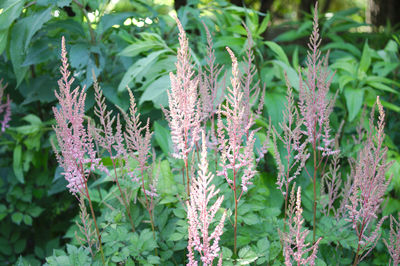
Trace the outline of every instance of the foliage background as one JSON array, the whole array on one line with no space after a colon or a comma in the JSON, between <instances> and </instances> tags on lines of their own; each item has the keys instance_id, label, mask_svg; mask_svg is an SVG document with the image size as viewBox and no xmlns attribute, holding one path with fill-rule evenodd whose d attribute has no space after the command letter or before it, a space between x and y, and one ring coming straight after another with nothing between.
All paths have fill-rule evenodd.
<instances>
[{"instance_id":1,"label":"foliage background","mask_svg":"<svg viewBox=\"0 0 400 266\"><path fill-rule=\"evenodd\" d=\"M33 2L22 0L5 0L0 3L0 75L8 84L7 92L13 101L11 126L0 137L0 264L12 264L21 256L32 264L38 264L53 253L53 248L61 248L73 238L74 221L78 211L78 203L65 189L66 182L61 175L49 142L54 139L52 106L56 103L54 93L59 78L60 36L66 37L71 67L77 84L86 88L88 97L86 104L88 114L93 114L94 94L92 86L92 69L94 71L110 106L118 105L126 110L130 104L126 86L132 87L144 120L150 117L155 135L154 146L168 177L158 185L164 199L160 204L159 214L184 220L183 210L166 211L168 204L174 204L173 193L168 191L174 180L173 166L177 163L166 161L171 147L168 127L161 113L160 105L167 106L166 92L170 85L168 72L175 70L177 31L174 21L170 15L175 12L171 2L148 1L58 0L38 0ZM341 139L344 157L355 156L358 147L351 140L362 115L364 106L370 108L379 94L387 111L387 142L390 160L395 161L389 174L395 174L384 203L383 216L400 211L400 162L399 147L400 143L399 60L399 30L393 25L375 27L365 23L365 4L360 1L358 7L337 11L342 1L338 1L331 12L321 15L322 51L331 50L331 68L336 71L331 91L340 90L332 118L332 128L337 128L344 121ZM297 70L300 65L304 65L307 37L311 31L312 26L309 14L300 20L296 20L298 1L274 1L272 13L264 14L257 12L257 1L249 2L247 6L236 6L224 1L190 1L176 12L189 36L195 64L204 65L206 37L202 23L206 23L213 35L218 63L228 66L224 69L229 73L230 60L224 46L229 46L241 59L246 43L246 33L241 22L248 26L256 43L255 62L261 81L266 84L264 118L256 122L267 129L269 116L276 127L281 120L286 92L283 75L285 70L296 91ZM272 263L279 252L279 243L271 228L263 228L263 222L278 223L283 199L275 188L275 164L268 156L258 170L257 187L250 191L242 210L244 232L240 239L240 247L250 247L258 257L263 256ZM163 226L174 235L163 235L175 239L177 253L185 248L183 229L179 227L179 220ZM311 187L306 179L302 185L307 188L303 199L306 219L311 217ZM383 244L379 244L375 256L369 259L377 264L388 259ZM261 232L260 238L253 242L245 233ZM263 243L262 236L268 236L268 243ZM239 255L251 257L246 250ZM327 252L322 246L321 253Z\"/></svg>"}]
</instances>

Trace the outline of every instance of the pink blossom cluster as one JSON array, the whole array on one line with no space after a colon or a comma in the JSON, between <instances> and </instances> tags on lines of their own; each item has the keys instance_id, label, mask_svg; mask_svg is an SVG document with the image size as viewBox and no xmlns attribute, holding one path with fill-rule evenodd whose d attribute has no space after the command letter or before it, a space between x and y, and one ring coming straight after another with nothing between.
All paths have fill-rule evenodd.
<instances>
[{"instance_id":1,"label":"pink blossom cluster","mask_svg":"<svg viewBox=\"0 0 400 266\"><path fill-rule=\"evenodd\" d=\"M321 43L321 39L319 34L317 4L316 2L315 8L313 26L313 31L310 37L308 46L309 48L306 64L307 68L306 77L304 81L300 70L299 86L300 90L299 95L299 107L305 128L303 132L307 137L308 142L312 143L314 149L322 150L322 156L327 156L338 152L332 149L334 142L330 135L330 130L329 117L332 111L336 97L329 99L328 94L332 79L334 75L328 69L328 62L329 52L325 57L321 57L321 51L318 49Z\"/></svg>"},{"instance_id":2,"label":"pink blossom cluster","mask_svg":"<svg viewBox=\"0 0 400 266\"><path fill-rule=\"evenodd\" d=\"M171 132L171 136L174 147L173 157L182 159L187 158L189 153L193 148L195 144L199 139L200 125L200 111L198 105L198 78L194 76L195 74L191 61L189 50L188 39L180 21L176 18L179 31L179 42L180 46L178 50L176 67L177 69L176 74L170 73L171 89L168 93L169 106L169 110L162 109L168 121Z\"/></svg>"},{"instance_id":3,"label":"pink blossom cluster","mask_svg":"<svg viewBox=\"0 0 400 266\"><path fill-rule=\"evenodd\" d=\"M377 126L374 126L375 107L371 112L371 116L369 122L369 131L367 134L367 138L357 158L349 202L346 206L348 213L347 217L356 233L358 238L358 246L356 260L358 262L364 259L375 246L380 236L380 228L383 222L387 217L380 219L375 227L375 230L371 232L370 227L376 218L386 190L392 178L386 179L385 175L391 164L387 162L387 147L383 146L384 136L385 114L378 96L377 101L379 116Z\"/></svg>"},{"instance_id":4,"label":"pink blossom cluster","mask_svg":"<svg viewBox=\"0 0 400 266\"><path fill-rule=\"evenodd\" d=\"M202 136L202 145L201 160L199 164L199 170L197 174L197 178L193 178L191 188L190 199L187 203L187 214L189 226L188 231L189 238L188 243L188 257L189 261L187 265L197 265L194 255L194 251L199 252L203 265L212 265L214 259L218 256L220 251L219 242L221 236L223 232L224 223L226 215L226 212L224 212L219 222L211 234L209 232L210 227L218 210L219 210L224 197L222 196L218 197L213 204L209 207L212 198L218 195L219 189L215 190L215 185L211 184L214 177L214 175L208 172L207 150L205 133L203 131Z\"/></svg>"},{"instance_id":5,"label":"pink blossom cluster","mask_svg":"<svg viewBox=\"0 0 400 266\"><path fill-rule=\"evenodd\" d=\"M218 130L217 128L219 148L221 155L221 161L220 166L223 168L217 174L224 177L232 189L236 187L236 176L240 170L243 170L241 181L242 193L246 191L251 183L250 179L256 174L254 162L255 162L253 150L255 141L255 131L249 130L254 123L253 117L246 118L245 106L250 104L243 99L243 90L240 79L237 58L228 46L227 49L229 53L232 61L232 68L231 87L228 88L228 94L226 97L226 103L221 106L218 113ZM232 180L229 176L228 170L233 172ZM221 116L226 117L225 124Z\"/></svg>"},{"instance_id":6,"label":"pink blossom cluster","mask_svg":"<svg viewBox=\"0 0 400 266\"><path fill-rule=\"evenodd\" d=\"M74 194L82 192L90 172L96 169L108 173L107 169L101 162L101 158L98 158L94 147L93 137L88 132L84 125L84 110L86 94L78 87L73 90L70 89L75 78L70 78L70 72L68 69L67 51L65 45L65 40L63 37L62 42L62 51L61 55L62 63L60 70L62 77L58 82L59 88L59 92L54 92L59 102L59 108L54 107L53 110L57 124L54 127L59 147L59 150L53 145L57 158L59 164L64 170L63 174L68 182L67 188Z\"/></svg>"},{"instance_id":7,"label":"pink blossom cluster","mask_svg":"<svg viewBox=\"0 0 400 266\"><path fill-rule=\"evenodd\" d=\"M5 103L2 103L3 96L4 94L4 90L6 89L7 85L8 84L4 85L2 83L3 80L0 80L0 115L4 114L3 115L3 119L1 121L0 119L1 127L1 131L4 132L6 128L10 127L9 126L9 123L11 119L11 101L9 97L9 95L7 95L7 99Z\"/></svg>"},{"instance_id":8,"label":"pink blossom cluster","mask_svg":"<svg viewBox=\"0 0 400 266\"><path fill-rule=\"evenodd\" d=\"M319 243L322 238L320 238L311 246L310 243L306 243L306 238L309 233L309 229L303 229L304 220L302 216L303 209L301 207L301 188L299 185L297 192L297 198L294 194L295 189L295 185L294 185L291 192L290 202L288 210L288 219L287 223L289 231L281 233L283 242L283 252L286 266L291 266L293 261L295 261L297 265L315 265L315 261Z\"/></svg>"}]
</instances>

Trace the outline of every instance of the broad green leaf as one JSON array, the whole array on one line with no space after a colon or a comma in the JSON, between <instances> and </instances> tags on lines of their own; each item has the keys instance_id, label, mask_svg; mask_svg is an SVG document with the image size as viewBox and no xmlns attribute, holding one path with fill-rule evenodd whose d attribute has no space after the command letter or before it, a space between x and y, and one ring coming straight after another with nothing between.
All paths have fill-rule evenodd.
<instances>
[{"instance_id":1,"label":"broad green leaf","mask_svg":"<svg viewBox=\"0 0 400 266\"><path fill-rule=\"evenodd\" d=\"M69 59L70 63L73 68L81 69L85 68L88 64L89 62L89 58L90 54L88 45L83 43L79 43L79 44L72 45L69 54Z\"/></svg>"},{"instance_id":2,"label":"broad green leaf","mask_svg":"<svg viewBox=\"0 0 400 266\"><path fill-rule=\"evenodd\" d=\"M171 87L170 83L170 79L169 75L165 75L163 76L162 76L157 79L146 88L140 99L139 104L141 104L146 101L151 101L153 102L155 107L157 108L161 105L163 106L167 106L168 104L167 90Z\"/></svg>"},{"instance_id":3,"label":"broad green leaf","mask_svg":"<svg viewBox=\"0 0 400 266\"><path fill-rule=\"evenodd\" d=\"M366 73L371 63L371 54L370 49L367 42L364 45L363 51L362 54L360 61L359 68L359 72L361 71L365 73Z\"/></svg>"},{"instance_id":4,"label":"broad green leaf","mask_svg":"<svg viewBox=\"0 0 400 266\"><path fill-rule=\"evenodd\" d=\"M166 128L161 125L156 121L154 123L154 129L155 139L158 144L165 155L168 156L169 154L172 150L172 143L170 133L170 131Z\"/></svg>"},{"instance_id":5,"label":"broad green leaf","mask_svg":"<svg viewBox=\"0 0 400 266\"><path fill-rule=\"evenodd\" d=\"M13 167L15 175L17 179L20 183L24 183L24 179L22 161L22 147L19 143L14 149L13 156Z\"/></svg>"},{"instance_id":6,"label":"broad green leaf","mask_svg":"<svg viewBox=\"0 0 400 266\"><path fill-rule=\"evenodd\" d=\"M27 225L32 225L32 217L30 215L26 214L25 214L23 218L24 223Z\"/></svg>"},{"instance_id":7,"label":"broad green leaf","mask_svg":"<svg viewBox=\"0 0 400 266\"><path fill-rule=\"evenodd\" d=\"M23 218L23 214L19 212L16 212L11 215L11 219L14 223L19 224L20 224Z\"/></svg>"},{"instance_id":8,"label":"broad green leaf","mask_svg":"<svg viewBox=\"0 0 400 266\"><path fill-rule=\"evenodd\" d=\"M151 68L152 66L162 54L167 52L167 50L162 50L154 52L151 53L147 56L146 57L139 60L135 63L127 70L120 83L118 87L118 91L119 93L125 90L129 83L135 79L137 75L141 74L141 73L147 69Z\"/></svg>"},{"instance_id":9,"label":"broad green leaf","mask_svg":"<svg viewBox=\"0 0 400 266\"><path fill-rule=\"evenodd\" d=\"M346 101L346 103L349 114L348 121L352 122L355 117L356 117L360 110L362 106L364 93L364 89L359 89L361 88L356 89L352 88L347 88L344 90L344 94Z\"/></svg>"},{"instance_id":10,"label":"broad green leaf","mask_svg":"<svg viewBox=\"0 0 400 266\"><path fill-rule=\"evenodd\" d=\"M283 49L277 43L269 41L265 41L264 43L275 53L277 59L281 61L287 65L290 66L289 60L288 59Z\"/></svg>"},{"instance_id":11,"label":"broad green leaf","mask_svg":"<svg viewBox=\"0 0 400 266\"><path fill-rule=\"evenodd\" d=\"M354 77L349 75L346 75L342 74L344 75L339 75L339 84L340 92L342 92L346 85L350 82L354 81L355 79Z\"/></svg>"},{"instance_id":12,"label":"broad green leaf","mask_svg":"<svg viewBox=\"0 0 400 266\"><path fill-rule=\"evenodd\" d=\"M283 117L283 115L284 105L286 101L286 97L284 94L272 93L266 93L265 96L265 106L268 112L269 117L271 117L272 123L279 131L279 127L278 123L282 121Z\"/></svg>"},{"instance_id":13,"label":"broad green leaf","mask_svg":"<svg viewBox=\"0 0 400 266\"><path fill-rule=\"evenodd\" d=\"M30 16L22 19L17 22L14 26L12 30L10 45L10 55L13 66L14 72L17 78L17 85L18 87L26 73L28 68L23 66L22 65L25 60L25 54L33 36L43 25L46 22L51 19L51 8L49 8Z\"/></svg>"},{"instance_id":14,"label":"broad green leaf","mask_svg":"<svg viewBox=\"0 0 400 266\"><path fill-rule=\"evenodd\" d=\"M155 42L151 40L146 40L148 41L138 41L135 43L128 46L119 53L117 54L120 56L134 57L139 54L143 52L148 51L152 49L162 48L163 46L159 43Z\"/></svg>"},{"instance_id":15,"label":"broad green leaf","mask_svg":"<svg viewBox=\"0 0 400 266\"><path fill-rule=\"evenodd\" d=\"M103 33L115 25L120 25L128 18L133 16L135 14L132 12L124 12L120 13L106 14L105 15L101 17L97 30L101 35Z\"/></svg>"},{"instance_id":16,"label":"broad green leaf","mask_svg":"<svg viewBox=\"0 0 400 266\"><path fill-rule=\"evenodd\" d=\"M17 17L18 18L23 8L25 1L26 0L6 0L0 4L0 9L3 9L1 14L0 12L0 30L8 30L10 26L14 21ZM0 52L1 54L1 50L0 48Z\"/></svg>"},{"instance_id":17,"label":"broad green leaf","mask_svg":"<svg viewBox=\"0 0 400 266\"><path fill-rule=\"evenodd\" d=\"M158 182L159 182L157 187L159 192L161 196L162 197L166 195L175 195L177 190L176 187L172 172L170 168L169 162L166 160L162 160L159 165L160 169L160 173L161 175Z\"/></svg>"}]
</instances>

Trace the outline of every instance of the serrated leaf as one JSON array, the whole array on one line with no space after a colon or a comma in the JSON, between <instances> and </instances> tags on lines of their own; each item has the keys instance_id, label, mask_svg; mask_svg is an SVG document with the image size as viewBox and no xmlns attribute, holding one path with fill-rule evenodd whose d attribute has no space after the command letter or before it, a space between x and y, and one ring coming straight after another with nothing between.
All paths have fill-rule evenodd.
<instances>
[{"instance_id":1,"label":"serrated leaf","mask_svg":"<svg viewBox=\"0 0 400 266\"><path fill-rule=\"evenodd\" d=\"M183 234L176 232L172 234L171 234L168 240L173 241L178 241L182 239L183 239Z\"/></svg>"},{"instance_id":2,"label":"serrated leaf","mask_svg":"<svg viewBox=\"0 0 400 266\"><path fill-rule=\"evenodd\" d=\"M23 217L24 223L27 225L32 225L32 217L29 215L25 214Z\"/></svg>"},{"instance_id":3,"label":"serrated leaf","mask_svg":"<svg viewBox=\"0 0 400 266\"><path fill-rule=\"evenodd\" d=\"M21 222L23 218L23 214L19 212L16 212L11 215L11 220L15 223L19 225Z\"/></svg>"}]
</instances>

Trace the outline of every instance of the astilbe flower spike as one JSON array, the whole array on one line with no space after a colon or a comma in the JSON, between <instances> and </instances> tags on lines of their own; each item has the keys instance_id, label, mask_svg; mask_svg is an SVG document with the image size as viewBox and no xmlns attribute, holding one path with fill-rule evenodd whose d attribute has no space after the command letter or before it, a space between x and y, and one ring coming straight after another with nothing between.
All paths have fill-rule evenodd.
<instances>
[{"instance_id":1,"label":"astilbe flower spike","mask_svg":"<svg viewBox=\"0 0 400 266\"><path fill-rule=\"evenodd\" d=\"M297 192L297 198L294 194L295 190L295 185L294 185L291 192L289 208L288 209L288 219L287 223L288 227L288 232L282 232L281 235L284 244L283 249L283 253L285 260L285 266L291 266L293 261L295 261L297 265L315 265L315 260L318 248L319 243L322 238L319 238L314 244L310 246L310 243L306 243L306 238L309 233L309 229L303 229L304 220L302 216L303 209L301 207L301 188L299 185Z\"/></svg>"},{"instance_id":2,"label":"astilbe flower spike","mask_svg":"<svg viewBox=\"0 0 400 266\"><path fill-rule=\"evenodd\" d=\"M245 114L245 105L250 103L243 101L243 89L241 85L237 59L232 51L227 47L229 53L232 61L232 68L231 87L228 88L228 94L226 97L226 103L219 107L218 118L218 130L217 128L219 148L221 155L221 161L220 165L222 169L216 173L220 176L223 176L234 193L235 214L234 231L234 252L236 255L237 223L237 212L238 204L243 194L248 190L248 186L252 184L250 180L253 178L256 173L254 166L255 162L253 150L255 139L254 135L256 131L250 129L254 122L252 115L246 124L243 123ZM240 171L242 171L241 178L241 191L238 190L238 186ZM222 119L223 115L226 119L226 125ZM232 177L228 174L232 170Z\"/></svg>"},{"instance_id":3,"label":"astilbe flower spike","mask_svg":"<svg viewBox=\"0 0 400 266\"><path fill-rule=\"evenodd\" d=\"M62 40L62 54L61 52L62 64L60 70L62 77L58 82L59 88L59 92L55 92L56 98L58 99L60 108L53 107L53 111L56 119L56 124L53 128L56 134L57 139L60 152L53 145L59 165L64 169L63 175L68 182L67 188L74 194L83 192L90 172L96 169L108 173L108 171L101 162L101 158L98 158L94 147L93 139L84 126L84 108L86 93L78 87L73 90L70 89L75 78L70 78L70 74L64 37Z\"/></svg>"},{"instance_id":4,"label":"astilbe flower spike","mask_svg":"<svg viewBox=\"0 0 400 266\"><path fill-rule=\"evenodd\" d=\"M151 155L151 138L153 134L149 127L150 122L149 118L144 126L140 120L140 114L137 109L134 96L131 90L128 87L128 91L130 96L130 106L129 111L130 115L127 114L121 109L126 122L125 138L127 145L127 149L130 156L135 159L138 163L141 176L141 184L142 190L145 200L145 207L149 214L154 240L155 238L155 230L152 211L153 205L153 199L157 196L155 187L151 182L150 174L148 173L149 167L149 162ZM146 173L148 177L147 181L149 189L146 189L145 182Z\"/></svg>"},{"instance_id":5,"label":"astilbe flower spike","mask_svg":"<svg viewBox=\"0 0 400 266\"><path fill-rule=\"evenodd\" d=\"M11 101L9 97L9 95L7 95L7 99L5 103L2 103L4 92L7 86L7 84L3 85L2 83L3 81L1 78L0 83L0 115L3 114L3 118L4 119L0 120L1 127L1 131L4 132L6 128L10 127L9 126L9 123L11 119Z\"/></svg>"},{"instance_id":6,"label":"astilbe flower spike","mask_svg":"<svg viewBox=\"0 0 400 266\"><path fill-rule=\"evenodd\" d=\"M125 191L121 188L117 172L117 163L119 161L127 167L128 157L128 153L125 147L124 142L119 115L115 116L112 115L112 111L108 111L105 99L97 81L94 71L93 72L93 76L95 95L96 106L94 108L94 112L100 121L101 128L93 126L89 127L89 131L93 134L96 142L109 153L110 158L112 162L114 175L114 180L117 185L121 198L120 200L125 207L131 226L133 233L135 230L134 223L130 211L129 201ZM116 130L114 134L113 125L117 117Z\"/></svg>"},{"instance_id":7,"label":"astilbe flower spike","mask_svg":"<svg viewBox=\"0 0 400 266\"><path fill-rule=\"evenodd\" d=\"M306 64L307 68L305 80L303 82L302 71L299 71L299 110L303 120L304 128L303 134L307 137L306 142L310 143L313 153L313 177L309 176L313 179L313 192L314 196L313 205L313 241L315 241L316 227L317 195L316 187L317 183L316 179L318 170L319 170L324 157L338 153L332 148L334 141L330 134L330 126L329 117L333 108L336 96L329 99L328 94L332 79L334 75L328 69L328 60L329 52L325 57L321 57L321 52L319 48L321 41L318 24L318 4L316 1L314 12L313 31L310 37L308 46L309 48Z\"/></svg>"},{"instance_id":8,"label":"astilbe flower spike","mask_svg":"<svg viewBox=\"0 0 400 266\"><path fill-rule=\"evenodd\" d=\"M89 202L90 209L96 230L98 245L100 249L103 265L105 265L104 255L101 243L101 239L88 189L87 181L91 172L97 169L108 174L108 170L101 162L101 158L97 158L97 154L94 148L94 142L92 137L88 132L84 125L84 111L86 93L78 87L73 90L70 89L75 78L70 78L70 74L64 36L62 42L61 56L62 64L60 71L63 77L58 81L59 91L54 93L59 102L60 108L53 107L53 111L56 119L56 124L53 128L56 134L60 153L56 148L54 143L52 143L59 165L63 168L63 174L68 183L67 188L76 196L85 196Z\"/></svg>"},{"instance_id":9,"label":"astilbe flower spike","mask_svg":"<svg viewBox=\"0 0 400 266\"><path fill-rule=\"evenodd\" d=\"M205 134L203 130L202 137L202 145L201 160L199 164L199 168L197 178L194 178L191 187L190 199L187 203L187 213L189 226L188 231L189 236L188 243L188 257L189 261L187 265L197 265L197 262L194 257L194 251L199 252L203 265L212 265L215 258L219 256L220 249L219 245L219 241L222 234L226 215L226 210L223 214L218 224L210 235L209 230L216 213L219 209L224 198L224 196L218 197L214 203L209 208L210 200L219 194L219 189L215 190L215 186L211 183L213 179L214 175L208 171L207 150Z\"/></svg>"},{"instance_id":10,"label":"astilbe flower spike","mask_svg":"<svg viewBox=\"0 0 400 266\"><path fill-rule=\"evenodd\" d=\"M389 244L385 239L383 240L386 246L387 247L392 260L389 264L390 265L397 266L400 262L400 213L398 214L399 220L397 221L391 214L390 219L390 231Z\"/></svg>"},{"instance_id":11,"label":"astilbe flower spike","mask_svg":"<svg viewBox=\"0 0 400 266\"><path fill-rule=\"evenodd\" d=\"M187 193L190 194L189 187L190 181L188 160L189 154L199 139L200 125L200 111L198 105L198 78L194 76L194 72L190 57L188 39L181 23L177 18L175 18L179 31L179 42L180 46L177 53L176 74L170 73L171 89L168 93L169 106L169 110L163 109L165 115L171 130L171 136L174 147L173 157L183 159L185 163L187 184Z\"/></svg>"},{"instance_id":12,"label":"astilbe flower spike","mask_svg":"<svg viewBox=\"0 0 400 266\"><path fill-rule=\"evenodd\" d=\"M276 184L285 198L285 216L284 221L286 220L287 206L291 182L299 175L304 167L309 155L306 149L306 143L301 143L302 133L301 128L303 120L299 118L299 114L294 102L293 93L286 74L285 74L287 89L287 101L283 113L283 122L279 124L283 134L279 134L273 126L273 143L274 155L277 165L278 171L278 175ZM282 142L285 151L284 162L282 162L277 145L277 137Z\"/></svg>"},{"instance_id":13,"label":"astilbe flower spike","mask_svg":"<svg viewBox=\"0 0 400 266\"><path fill-rule=\"evenodd\" d=\"M374 229L371 233L370 226L373 220L377 219L377 215L385 192L392 178L386 179L385 175L391 164L387 162L387 147L382 146L385 136L384 132L385 120L385 114L378 96L377 103L379 115L377 126L374 126L375 105L372 110L369 122L369 131L364 144L358 155L355 167L352 189L347 207L348 213L348 219L352 224L352 226L356 233L358 240L358 245L354 261L355 266L366 257L372 250L375 246L381 235L379 231L383 222L387 217L381 218Z\"/></svg>"}]
</instances>

